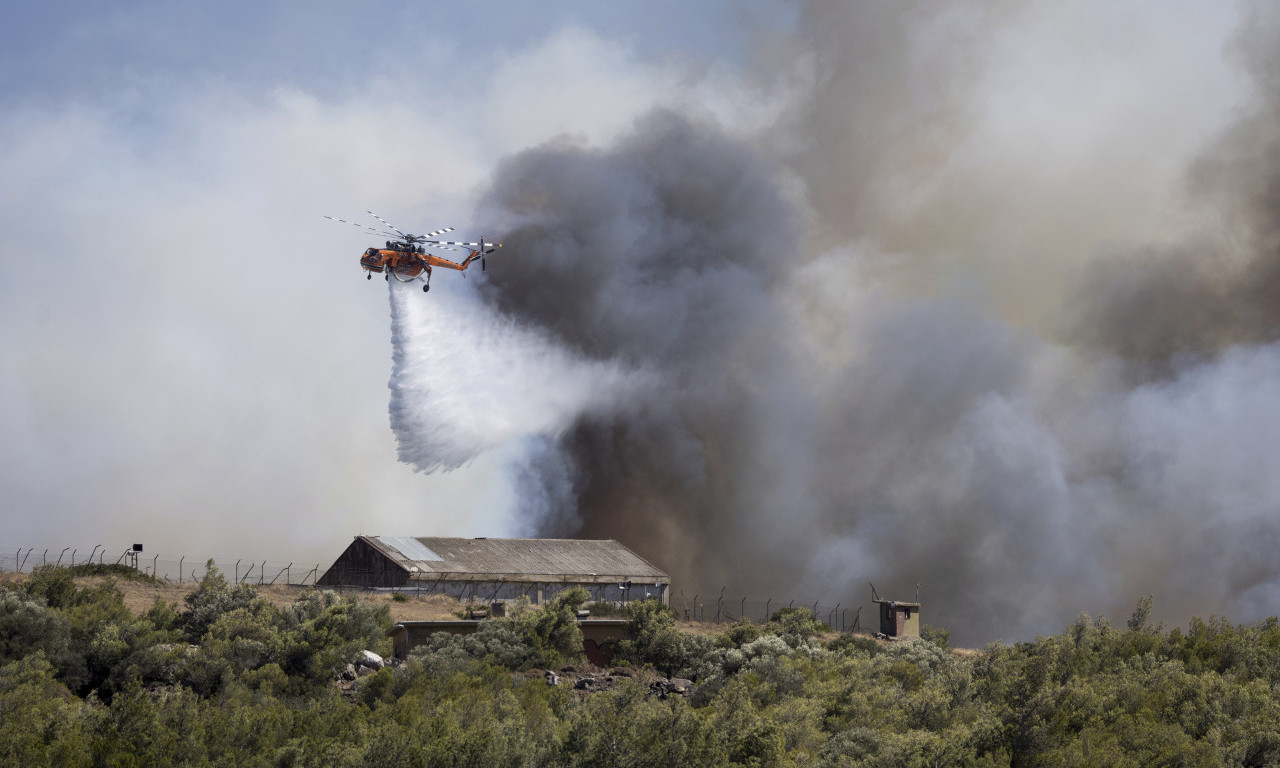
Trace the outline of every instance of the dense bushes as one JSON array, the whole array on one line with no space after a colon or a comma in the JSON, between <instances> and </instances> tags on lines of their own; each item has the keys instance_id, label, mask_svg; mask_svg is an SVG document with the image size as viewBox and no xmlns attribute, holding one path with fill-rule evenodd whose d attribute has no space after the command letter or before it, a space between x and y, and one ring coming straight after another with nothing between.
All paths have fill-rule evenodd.
<instances>
[{"instance_id":1,"label":"dense bushes","mask_svg":"<svg viewBox=\"0 0 1280 768\"><path fill-rule=\"evenodd\" d=\"M573 614L586 595L567 591L542 611L517 606L508 619L484 622L474 636L437 635L402 667L370 673L344 694L334 681L361 649L386 653L387 608L313 590L283 609L210 571L179 612L160 602L142 616L130 615L114 585L77 588L66 573L48 570L20 585L0 588L0 765L380 765L745 765L882 766L1133 765L1263 766L1280 764L1280 621L1240 627L1220 618L1193 621L1183 630L1149 624L1150 603L1141 603L1124 629L1085 614L1059 635L957 655L947 650L945 634L893 643L845 634L825 644L806 615L781 611L765 626L735 623L716 636L683 632L668 609L653 601L627 606L629 639L617 645L618 662L652 670L619 674L606 689L590 694L519 672L574 661L582 641ZM682 697L653 681L656 675L687 677L697 685Z\"/></svg>"}]
</instances>

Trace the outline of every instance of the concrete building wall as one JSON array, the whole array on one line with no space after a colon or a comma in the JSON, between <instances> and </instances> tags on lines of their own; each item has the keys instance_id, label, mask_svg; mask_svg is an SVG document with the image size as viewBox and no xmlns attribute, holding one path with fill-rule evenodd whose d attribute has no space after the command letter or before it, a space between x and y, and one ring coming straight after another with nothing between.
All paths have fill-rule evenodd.
<instances>
[{"instance_id":1,"label":"concrete building wall","mask_svg":"<svg viewBox=\"0 0 1280 768\"><path fill-rule=\"evenodd\" d=\"M356 538L316 583L321 586L353 586L382 588L401 587L409 583L409 572L362 539Z\"/></svg>"},{"instance_id":2,"label":"concrete building wall","mask_svg":"<svg viewBox=\"0 0 1280 768\"><path fill-rule=\"evenodd\" d=\"M920 633L919 626L919 613L920 605L916 603L903 603L886 600L876 600L880 613L880 633L893 638L918 637Z\"/></svg>"}]
</instances>

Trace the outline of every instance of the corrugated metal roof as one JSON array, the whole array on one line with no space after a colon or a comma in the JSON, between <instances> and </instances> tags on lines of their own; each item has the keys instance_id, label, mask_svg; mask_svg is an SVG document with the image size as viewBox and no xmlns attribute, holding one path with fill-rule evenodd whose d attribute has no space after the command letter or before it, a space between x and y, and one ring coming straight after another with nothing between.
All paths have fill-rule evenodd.
<instances>
[{"instance_id":1,"label":"corrugated metal roof","mask_svg":"<svg viewBox=\"0 0 1280 768\"><path fill-rule=\"evenodd\" d=\"M417 574L514 577L521 576L559 581L571 576L596 581L626 580L655 583L669 583L669 577L617 541L611 540L461 538L423 537L377 537L364 537L385 554Z\"/></svg>"},{"instance_id":2,"label":"corrugated metal roof","mask_svg":"<svg viewBox=\"0 0 1280 768\"><path fill-rule=\"evenodd\" d=\"M382 543L391 546L401 554L406 561L440 561L442 558L425 546L419 540L409 537L387 537L377 537Z\"/></svg>"}]
</instances>

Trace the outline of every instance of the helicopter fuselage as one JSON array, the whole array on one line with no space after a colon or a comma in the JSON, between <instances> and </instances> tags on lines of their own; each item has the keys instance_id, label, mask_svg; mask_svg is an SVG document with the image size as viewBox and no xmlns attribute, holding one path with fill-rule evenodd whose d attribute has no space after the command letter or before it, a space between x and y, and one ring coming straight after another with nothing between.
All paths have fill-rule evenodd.
<instances>
[{"instance_id":1,"label":"helicopter fuselage","mask_svg":"<svg viewBox=\"0 0 1280 768\"><path fill-rule=\"evenodd\" d=\"M422 247L404 246L389 248L368 248L360 258L360 264L367 272L392 273L402 278L411 279L421 276L424 271L429 275L433 267L442 267L464 272L472 262L481 255L478 251L472 251L468 257L459 263L424 252Z\"/></svg>"}]
</instances>

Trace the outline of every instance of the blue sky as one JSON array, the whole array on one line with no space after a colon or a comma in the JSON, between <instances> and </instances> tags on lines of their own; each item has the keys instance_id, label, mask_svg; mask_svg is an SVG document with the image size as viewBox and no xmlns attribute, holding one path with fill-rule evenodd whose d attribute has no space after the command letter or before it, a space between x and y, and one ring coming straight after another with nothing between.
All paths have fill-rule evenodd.
<instances>
[{"instance_id":1,"label":"blue sky","mask_svg":"<svg viewBox=\"0 0 1280 768\"><path fill-rule=\"evenodd\" d=\"M24 4L12 11L1 34L3 71L0 87L7 99L87 98L115 90L132 79L169 78L177 85L207 78L225 79L249 87L292 86L332 93L359 87L377 74L372 65L434 63L440 53L453 57L451 64L420 75L448 91L468 85L467 76L568 26L581 26L636 49L641 57L657 60L674 55L699 59L741 60L749 43L752 24L786 25L795 11L779 3L718 1L693 4L665 0L634 5L578 1L561 3L505 2L486 4L483 8L451 3L374 2L356 6L342 2L220 3L160 2Z\"/></svg>"}]
</instances>

